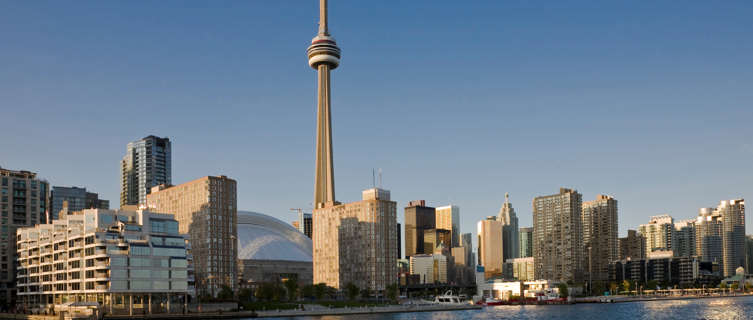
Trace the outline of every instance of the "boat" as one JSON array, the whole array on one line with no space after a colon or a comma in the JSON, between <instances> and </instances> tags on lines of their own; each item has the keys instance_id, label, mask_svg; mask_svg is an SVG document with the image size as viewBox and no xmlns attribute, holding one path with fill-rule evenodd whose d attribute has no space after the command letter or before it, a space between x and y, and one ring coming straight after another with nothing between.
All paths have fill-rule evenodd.
<instances>
[{"instance_id":1,"label":"boat","mask_svg":"<svg viewBox=\"0 0 753 320\"><path fill-rule=\"evenodd\" d=\"M462 301L459 296L455 295L454 295L452 290L447 290L444 294L436 296L434 302L436 304L463 304L466 303Z\"/></svg>"}]
</instances>

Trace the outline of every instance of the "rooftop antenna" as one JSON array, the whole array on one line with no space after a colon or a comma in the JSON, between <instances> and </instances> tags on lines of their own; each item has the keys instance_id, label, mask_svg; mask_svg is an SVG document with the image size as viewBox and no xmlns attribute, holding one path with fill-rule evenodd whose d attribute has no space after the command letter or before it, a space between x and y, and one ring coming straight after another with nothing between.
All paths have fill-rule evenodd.
<instances>
[{"instance_id":1,"label":"rooftop antenna","mask_svg":"<svg viewBox=\"0 0 753 320\"><path fill-rule=\"evenodd\" d=\"M376 188L376 183L375 170L376 169L372 168L372 188Z\"/></svg>"},{"instance_id":2,"label":"rooftop antenna","mask_svg":"<svg viewBox=\"0 0 753 320\"><path fill-rule=\"evenodd\" d=\"M378 169L379 177L379 188L382 188L382 169L380 168Z\"/></svg>"}]
</instances>

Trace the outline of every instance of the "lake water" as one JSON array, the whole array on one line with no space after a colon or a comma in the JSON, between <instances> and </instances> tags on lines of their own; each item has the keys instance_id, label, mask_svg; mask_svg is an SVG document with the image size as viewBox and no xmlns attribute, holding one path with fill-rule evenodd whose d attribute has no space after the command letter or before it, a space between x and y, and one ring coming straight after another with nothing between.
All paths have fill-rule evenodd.
<instances>
[{"instance_id":1,"label":"lake water","mask_svg":"<svg viewBox=\"0 0 753 320\"><path fill-rule=\"evenodd\" d=\"M753 296L738 297L661 301L652 301L606 304L585 304L538 306L533 305L523 306L503 306L489 307L479 310L436 312L336 316L307 317L293 318L277 318L281 319L340 320L350 320L354 319L363 320L380 319L403 320L439 320L462 319L611 319L682 319L686 320L699 319L753 319Z\"/></svg>"}]
</instances>

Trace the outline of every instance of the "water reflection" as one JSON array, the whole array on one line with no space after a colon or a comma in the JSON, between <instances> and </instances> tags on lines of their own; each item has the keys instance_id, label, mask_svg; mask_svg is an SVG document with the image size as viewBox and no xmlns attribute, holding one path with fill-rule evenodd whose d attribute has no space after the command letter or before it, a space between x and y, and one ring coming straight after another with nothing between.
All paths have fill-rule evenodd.
<instances>
[{"instance_id":1,"label":"water reflection","mask_svg":"<svg viewBox=\"0 0 753 320\"><path fill-rule=\"evenodd\" d=\"M680 319L684 320L701 319L715 320L730 319L753 319L753 297L716 298L687 300L652 301L627 303L603 304L589 304L542 306L503 306L491 307L480 310L465 311L382 314L294 318L298 320L374 320L378 319L401 320L443 320L466 319L608 319L626 320L631 319Z\"/></svg>"}]
</instances>

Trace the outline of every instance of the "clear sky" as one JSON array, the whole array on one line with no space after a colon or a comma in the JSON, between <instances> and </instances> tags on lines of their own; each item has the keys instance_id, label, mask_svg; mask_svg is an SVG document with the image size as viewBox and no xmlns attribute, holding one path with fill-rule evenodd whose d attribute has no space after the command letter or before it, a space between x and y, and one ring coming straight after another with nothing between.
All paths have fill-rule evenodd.
<instances>
[{"instance_id":1,"label":"clear sky","mask_svg":"<svg viewBox=\"0 0 753 320\"><path fill-rule=\"evenodd\" d=\"M589 201L601 192L619 199L620 235L657 214L669 213L677 219L693 218L701 207L716 206L720 200L753 196L753 60L753 1L547 1L367 1L330 0L330 28L343 51L342 65L333 72L333 114L336 196L342 202L360 200L360 191L372 185L372 168L383 169L383 185L398 203L400 222L408 200L425 199L433 206L455 204L461 207L462 232L473 231L481 218L497 214L507 191L523 226L531 225L531 201L534 196L556 193L560 187L577 188ZM119 163L128 142L151 134L169 137L173 143L173 182L177 184L207 175L228 175L238 181L238 208L263 212L291 222L296 216L288 208L310 208L313 194L316 75L307 64L305 50L317 29L318 1L0 1L0 167L35 171L55 185L85 186L117 205L119 198ZM753 229L749 212L748 231Z\"/></svg>"}]
</instances>

